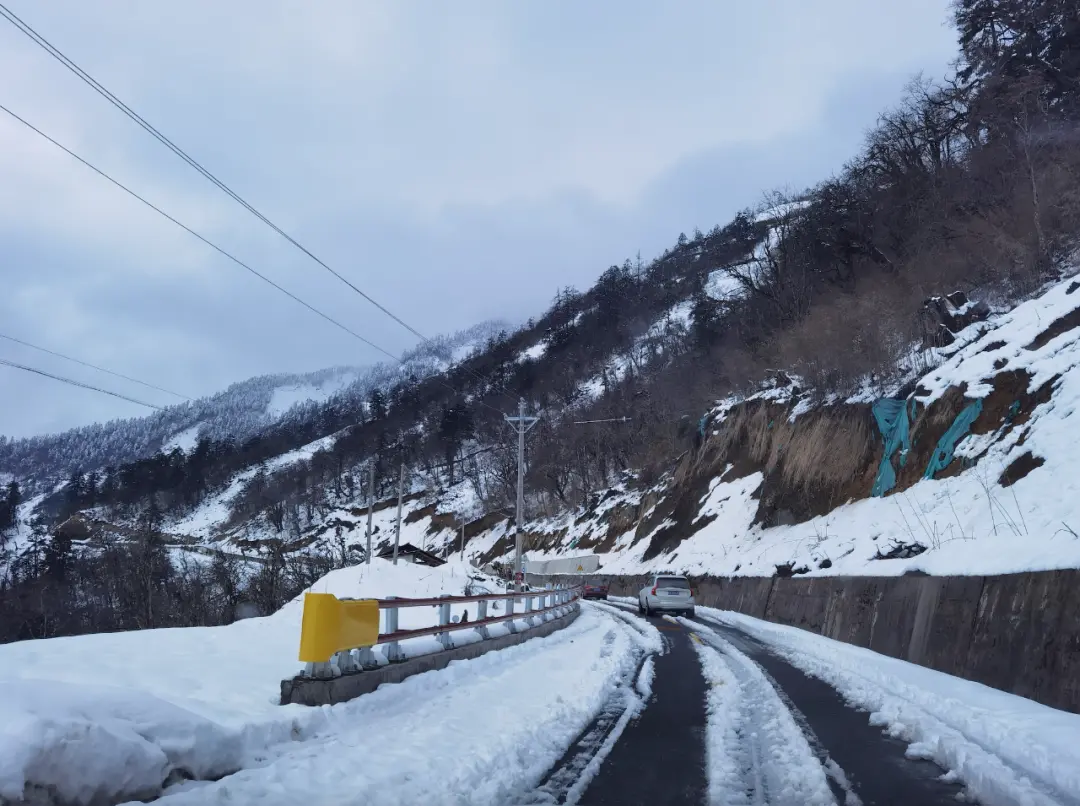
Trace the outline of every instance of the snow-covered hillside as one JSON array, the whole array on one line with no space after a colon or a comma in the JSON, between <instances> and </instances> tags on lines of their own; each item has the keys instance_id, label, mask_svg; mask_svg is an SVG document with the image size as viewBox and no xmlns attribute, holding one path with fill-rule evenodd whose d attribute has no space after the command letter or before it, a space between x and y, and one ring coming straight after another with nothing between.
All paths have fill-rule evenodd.
<instances>
[{"instance_id":1,"label":"snow-covered hillside","mask_svg":"<svg viewBox=\"0 0 1080 806\"><path fill-rule=\"evenodd\" d=\"M1080 566L1079 466L1071 446L1071 416L1080 399L1079 283L1067 278L1012 309L966 327L952 345L922 357L937 367L923 376L908 378L909 408L918 413L912 423L911 465L905 467L898 452L890 462L905 481L885 496L870 495L875 477L880 471L884 440L872 419L869 391L847 400L816 401L795 383L773 386L751 397L724 399L707 415L708 431L702 443L663 480L645 489L632 480L596 494L590 505L525 525L527 553L534 560L597 552L604 572L631 574L660 568L695 574L897 575L915 571L937 574L984 574ZM869 446L843 499L801 516L765 517L763 499L775 495L778 458L757 465L746 457L723 460L712 471L705 465L754 406L768 406L769 418L783 418L792 435L823 429L823 461L844 449L843 426L820 416L854 417L869 430ZM468 521L465 557L479 564L512 557L512 523L505 514L485 514L474 488L467 481L444 490L418 476L410 481L401 539L440 553L458 550L460 520ZM228 549L231 542L264 540L277 534L260 518L226 529L231 501L257 469L249 470L187 517L165 528ZM358 497L329 508L304 530L305 551L364 544L367 502ZM983 406L955 448L955 456L930 478L923 478L926 463L954 420ZM376 548L390 544L396 515L392 500L380 502L374 517ZM269 470L309 457L327 442L322 440L267 464ZM662 320L682 326L679 308Z\"/></svg>"},{"instance_id":2,"label":"snow-covered hillside","mask_svg":"<svg viewBox=\"0 0 1080 806\"><path fill-rule=\"evenodd\" d=\"M759 512L767 468L726 466L702 481L682 510L661 516L674 497L691 495L688 482L667 480L649 491L622 486L600 493L594 505L527 525L531 558L545 559L591 548L602 554L603 572L632 574L660 568L697 574L773 575L779 571L819 575L895 575L916 571L937 574L986 574L1080 566L1080 464L1074 446L1073 415L1080 401L1080 282L1067 278L1009 311L968 327L934 359L942 363L911 386L917 411L936 413L947 398L950 405L940 430L966 409L974 419L969 436L962 427L954 458L932 478L923 478L883 496L870 496L872 478L865 479L863 492L815 517L789 525L763 524ZM816 405L792 386L769 389L751 399L723 401L709 416L709 437L700 450L709 452L711 440L721 441L734 411L755 402L770 403L797 429L810 426L813 411L860 404L856 399ZM508 551L501 524L469 547L490 558ZM926 444L926 432L913 432L912 462L935 446ZM876 454L870 470L878 470L884 439L875 432ZM868 420L865 407L856 413ZM675 537L660 541L666 531Z\"/></svg>"},{"instance_id":3,"label":"snow-covered hillside","mask_svg":"<svg viewBox=\"0 0 1080 806\"><path fill-rule=\"evenodd\" d=\"M7 474L33 486L48 480L62 480L74 469L85 472L147 456L159 450L191 450L199 439L230 439L241 442L276 425L312 417L320 406L329 405L355 409L363 407L373 389L387 390L404 377L424 378L443 371L473 351L506 326L500 322L487 322L420 346L403 356L401 363L383 363L368 367L336 367L303 374L281 374L256 377L236 384L215 395L165 409L147 417L92 425L56 435L17 440L0 440L0 475Z\"/></svg>"}]
</instances>

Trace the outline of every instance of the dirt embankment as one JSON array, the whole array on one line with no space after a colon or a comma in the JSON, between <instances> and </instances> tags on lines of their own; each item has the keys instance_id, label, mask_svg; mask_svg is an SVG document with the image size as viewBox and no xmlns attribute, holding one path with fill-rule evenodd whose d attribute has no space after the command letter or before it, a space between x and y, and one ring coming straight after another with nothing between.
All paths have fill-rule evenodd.
<instances>
[{"instance_id":1,"label":"dirt embankment","mask_svg":"<svg viewBox=\"0 0 1080 806\"><path fill-rule=\"evenodd\" d=\"M610 551L618 537L633 529L635 542L648 539L644 560L675 550L682 542L712 522L714 516L699 517L700 507L714 480L730 481L760 472L762 480L753 495L758 502L753 524L772 526L799 523L823 515L848 502L870 496L883 457L885 441L868 404L833 404L791 417L794 405L753 399L730 409L723 421L712 426L705 440L678 460L665 490L644 495L639 505L618 504L599 515L593 513L606 498L600 496L578 521L597 520L598 527L591 528L577 546L599 552ZM891 458L897 481L891 493L904 491L922 479L943 437L959 416L972 402L963 385L950 389L927 405L923 402L930 394L919 388L908 401L910 420L910 448L902 459L900 450ZM986 381L992 388L969 432L976 435L992 435L998 441L1016 429L1024 429L1034 409L1050 399L1057 378L1031 390L1031 375L1023 370L1004 370ZM1010 483L1042 463L1038 456L1027 456L1003 478ZM954 458L937 478L953 476L980 459L984 453L969 459ZM529 536L529 546L553 549L562 537L562 532ZM1018 441L1022 444L1026 435L1022 430Z\"/></svg>"}]
</instances>

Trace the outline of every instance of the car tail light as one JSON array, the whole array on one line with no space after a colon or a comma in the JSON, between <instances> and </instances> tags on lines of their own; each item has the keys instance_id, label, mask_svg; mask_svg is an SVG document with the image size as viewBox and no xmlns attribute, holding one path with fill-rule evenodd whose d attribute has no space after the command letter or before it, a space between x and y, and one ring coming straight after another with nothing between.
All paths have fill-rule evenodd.
<instances>
[{"instance_id":1,"label":"car tail light","mask_svg":"<svg viewBox=\"0 0 1080 806\"><path fill-rule=\"evenodd\" d=\"M658 586L654 585L651 591L651 595L656 596L657 594L657 587Z\"/></svg>"}]
</instances>

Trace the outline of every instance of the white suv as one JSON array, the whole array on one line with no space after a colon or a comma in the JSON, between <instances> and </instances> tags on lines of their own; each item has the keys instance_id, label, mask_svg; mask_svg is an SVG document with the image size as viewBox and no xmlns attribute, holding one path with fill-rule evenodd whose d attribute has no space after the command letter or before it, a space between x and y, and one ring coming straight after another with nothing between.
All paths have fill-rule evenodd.
<instances>
[{"instance_id":1,"label":"white suv","mask_svg":"<svg viewBox=\"0 0 1080 806\"><path fill-rule=\"evenodd\" d=\"M653 577L651 584L641 590L638 597L639 612L648 615L659 612L679 612L687 616L693 616L695 611L693 591L687 578L683 576L659 574Z\"/></svg>"}]
</instances>

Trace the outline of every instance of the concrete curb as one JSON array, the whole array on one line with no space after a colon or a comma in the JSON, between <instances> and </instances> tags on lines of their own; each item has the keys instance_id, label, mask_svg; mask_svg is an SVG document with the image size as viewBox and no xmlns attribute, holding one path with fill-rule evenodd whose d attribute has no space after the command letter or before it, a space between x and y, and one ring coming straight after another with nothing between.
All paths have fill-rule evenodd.
<instances>
[{"instance_id":1,"label":"concrete curb","mask_svg":"<svg viewBox=\"0 0 1080 806\"><path fill-rule=\"evenodd\" d=\"M530 639L549 635L571 624L580 615L580 605L576 602L571 613L520 632L477 642L456 648L417 657L371 670L353 673L330 679L313 679L298 676L281 682L280 704L298 704L312 706L331 705L345 702L373 691L385 683L398 683L416 674L446 668L452 661L476 658L488 652L520 644Z\"/></svg>"}]
</instances>

